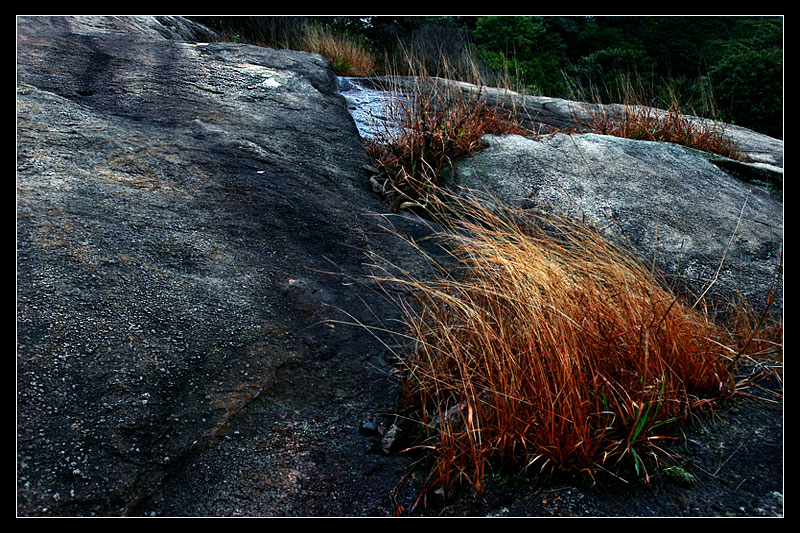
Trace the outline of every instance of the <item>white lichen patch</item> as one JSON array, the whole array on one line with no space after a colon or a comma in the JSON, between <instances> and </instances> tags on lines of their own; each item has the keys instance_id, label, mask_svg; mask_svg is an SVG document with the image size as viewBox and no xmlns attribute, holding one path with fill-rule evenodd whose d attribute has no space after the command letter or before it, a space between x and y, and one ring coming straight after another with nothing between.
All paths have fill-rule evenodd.
<instances>
[{"instance_id":1,"label":"white lichen patch","mask_svg":"<svg viewBox=\"0 0 800 533\"><path fill-rule=\"evenodd\" d=\"M239 71L254 78L254 82L247 85L247 89L268 88L277 88L281 86L280 78L282 77L281 73L263 66L254 64L244 63L235 66Z\"/></svg>"}]
</instances>

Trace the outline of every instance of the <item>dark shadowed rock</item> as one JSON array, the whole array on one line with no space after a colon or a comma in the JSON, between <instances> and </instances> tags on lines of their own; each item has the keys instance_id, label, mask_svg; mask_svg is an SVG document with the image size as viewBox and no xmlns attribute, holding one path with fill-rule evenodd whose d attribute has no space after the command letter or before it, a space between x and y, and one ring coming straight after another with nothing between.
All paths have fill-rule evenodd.
<instances>
[{"instance_id":1,"label":"dark shadowed rock","mask_svg":"<svg viewBox=\"0 0 800 533\"><path fill-rule=\"evenodd\" d=\"M782 258L783 232L782 195L771 188L741 180L724 170L709 155L673 144L641 141L591 134L558 134L533 140L517 136L487 136L489 148L457 164L457 184L472 189L485 190L514 205L535 205L539 201L562 212L588 220L629 242L648 264L653 264L680 286L688 285L697 296L710 287L708 294L726 302L732 293L742 293L759 309L763 307ZM773 310L782 311L782 296Z\"/></svg>"},{"instance_id":2,"label":"dark shadowed rock","mask_svg":"<svg viewBox=\"0 0 800 533\"><path fill-rule=\"evenodd\" d=\"M201 480L204 471L220 467L219 476L237 476L247 466L265 495L250 513L288 514L307 507L297 499L309 498L325 506L330 495L305 479L337 477L335 462L355 476L387 469L365 481L363 502L344 509L315 509L330 514L383 514L401 459L381 459L380 466L351 456L350 450L369 447L357 430L358 422L391 405L381 347L365 330L324 322L349 319L343 311L373 323L352 282L323 272L340 270L355 277L366 273L363 250L374 250L414 270L413 260L395 256L371 213L384 208L366 186L368 159L327 60L316 55L231 44L202 44L164 38L157 19L121 19L111 19L37 18L18 19L17 88L18 510L21 515L136 515L157 497L159 513L236 514L235 505L197 495L219 488L214 480L200 481L198 490L171 490L170 482L188 468L192 479ZM391 313L382 299L372 297L375 314ZM414 219L399 216L396 223L414 233ZM243 409L261 404L248 419ZM342 495L340 502L354 502L355 495Z\"/></svg>"},{"instance_id":3,"label":"dark shadowed rock","mask_svg":"<svg viewBox=\"0 0 800 533\"><path fill-rule=\"evenodd\" d=\"M18 34L30 34L34 32L40 34L44 31L66 31L70 33L89 35L100 33L133 34L156 39L162 38L181 41L198 42L219 40L220 36L214 31L187 18L175 16L144 16L130 15L128 16L92 16L70 17L26 17L22 19L23 23L18 26Z\"/></svg>"}]
</instances>

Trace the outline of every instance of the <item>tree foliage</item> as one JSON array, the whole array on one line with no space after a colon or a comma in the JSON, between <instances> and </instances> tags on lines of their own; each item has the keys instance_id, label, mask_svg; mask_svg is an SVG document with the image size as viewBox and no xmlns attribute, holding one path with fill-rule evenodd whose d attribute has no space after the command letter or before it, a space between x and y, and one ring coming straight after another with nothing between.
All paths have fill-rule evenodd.
<instances>
[{"instance_id":1,"label":"tree foliage","mask_svg":"<svg viewBox=\"0 0 800 533\"><path fill-rule=\"evenodd\" d=\"M783 133L782 117L783 113L783 54L781 49L774 47L764 50L744 50L727 56L710 70L708 77L716 99L723 111L723 119L753 129L759 130L776 137L782 137Z\"/></svg>"}]
</instances>

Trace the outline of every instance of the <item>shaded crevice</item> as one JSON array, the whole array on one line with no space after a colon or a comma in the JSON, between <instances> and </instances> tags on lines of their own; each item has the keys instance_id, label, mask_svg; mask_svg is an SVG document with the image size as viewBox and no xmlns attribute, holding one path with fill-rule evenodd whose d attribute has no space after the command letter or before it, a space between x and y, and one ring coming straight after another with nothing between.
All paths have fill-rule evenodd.
<instances>
[{"instance_id":1,"label":"shaded crevice","mask_svg":"<svg viewBox=\"0 0 800 533\"><path fill-rule=\"evenodd\" d=\"M783 171L767 165L762 165L742 162L727 158L711 157L710 162L722 170L734 177L743 181L763 186L776 191L782 192L783 184Z\"/></svg>"}]
</instances>

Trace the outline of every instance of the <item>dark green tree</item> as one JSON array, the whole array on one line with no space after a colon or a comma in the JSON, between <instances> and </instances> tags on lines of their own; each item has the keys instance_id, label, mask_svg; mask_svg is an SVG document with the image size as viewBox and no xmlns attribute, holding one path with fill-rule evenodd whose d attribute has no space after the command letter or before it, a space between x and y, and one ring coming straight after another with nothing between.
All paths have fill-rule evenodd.
<instances>
[{"instance_id":1,"label":"dark green tree","mask_svg":"<svg viewBox=\"0 0 800 533\"><path fill-rule=\"evenodd\" d=\"M779 138L783 138L783 53L780 48L775 47L765 50L744 50L729 56L721 61L710 70L708 78L715 99L723 119Z\"/></svg>"},{"instance_id":2,"label":"dark green tree","mask_svg":"<svg viewBox=\"0 0 800 533\"><path fill-rule=\"evenodd\" d=\"M554 32L548 33L545 25L534 17L514 16L491 16L479 18L475 25L474 38L481 56L490 68L499 71L506 71L531 92L549 95L560 95L565 89L562 70L563 44L558 34Z\"/></svg>"}]
</instances>

